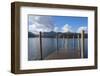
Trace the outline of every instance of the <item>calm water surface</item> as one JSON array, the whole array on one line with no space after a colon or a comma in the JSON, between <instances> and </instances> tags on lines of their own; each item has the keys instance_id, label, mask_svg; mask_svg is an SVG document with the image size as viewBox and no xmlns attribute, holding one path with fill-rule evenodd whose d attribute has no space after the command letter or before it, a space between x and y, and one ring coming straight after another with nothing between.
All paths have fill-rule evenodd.
<instances>
[{"instance_id":1,"label":"calm water surface","mask_svg":"<svg viewBox=\"0 0 100 76\"><path fill-rule=\"evenodd\" d=\"M28 41L28 60L39 60L40 58L40 47L39 38L38 37L36 38L29 38ZM43 58L47 57L48 55L57 50L57 40L54 38L42 38L42 44L43 54ZM60 38L59 40L58 38L58 45L59 49L62 48L66 48L64 47L69 48L76 48L77 50L78 46L78 39L73 39L75 40L71 39L64 39ZM85 40L85 58L89 57L88 56L88 43L86 42L88 42L86 38ZM74 45L73 43L74 41Z\"/></svg>"}]
</instances>

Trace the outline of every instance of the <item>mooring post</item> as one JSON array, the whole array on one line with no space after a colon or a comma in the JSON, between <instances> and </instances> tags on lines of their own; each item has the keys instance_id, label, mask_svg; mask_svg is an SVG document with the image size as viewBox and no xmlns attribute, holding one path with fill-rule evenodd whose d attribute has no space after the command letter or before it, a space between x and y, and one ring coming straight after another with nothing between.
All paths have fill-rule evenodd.
<instances>
[{"instance_id":1,"label":"mooring post","mask_svg":"<svg viewBox=\"0 0 100 76\"><path fill-rule=\"evenodd\" d=\"M64 39L62 34L62 49L64 45L63 46L63 41Z\"/></svg>"},{"instance_id":2,"label":"mooring post","mask_svg":"<svg viewBox=\"0 0 100 76\"><path fill-rule=\"evenodd\" d=\"M58 51L58 33L56 33L56 35L57 47L56 46L57 49L57 53Z\"/></svg>"},{"instance_id":3,"label":"mooring post","mask_svg":"<svg viewBox=\"0 0 100 76\"><path fill-rule=\"evenodd\" d=\"M78 50L80 50L80 35L78 33Z\"/></svg>"},{"instance_id":4,"label":"mooring post","mask_svg":"<svg viewBox=\"0 0 100 76\"><path fill-rule=\"evenodd\" d=\"M41 31L39 36L40 42L40 57L41 55L40 59L43 60L43 56L42 49L42 33Z\"/></svg>"},{"instance_id":5,"label":"mooring post","mask_svg":"<svg viewBox=\"0 0 100 76\"><path fill-rule=\"evenodd\" d=\"M81 58L84 58L84 30L82 30L81 33Z\"/></svg>"},{"instance_id":6,"label":"mooring post","mask_svg":"<svg viewBox=\"0 0 100 76\"><path fill-rule=\"evenodd\" d=\"M75 47L74 36L73 34L73 50Z\"/></svg>"},{"instance_id":7,"label":"mooring post","mask_svg":"<svg viewBox=\"0 0 100 76\"><path fill-rule=\"evenodd\" d=\"M69 36L67 34L67 49L69 49L69 43L68 45L69 41Z\"/></svg>"},{"instance_id":8,"label":"mooring post","mask_svg":"<svg viewBox=\"0 0 100 76\"><path fill-rule=\"evenodd\" d=\"M64 38L66 38L65 41L65 47L67 50L67 36Z\"/></svg>"},{"instance_id":9,"label":"mooring post","mask_svg":"<svg viewBox=\"0 0 100 76\"><path fill-rule=\"evenodd\" d=\"M65 39L63 34L63 48L65 48Z\"/></svg>"}]
</instances>

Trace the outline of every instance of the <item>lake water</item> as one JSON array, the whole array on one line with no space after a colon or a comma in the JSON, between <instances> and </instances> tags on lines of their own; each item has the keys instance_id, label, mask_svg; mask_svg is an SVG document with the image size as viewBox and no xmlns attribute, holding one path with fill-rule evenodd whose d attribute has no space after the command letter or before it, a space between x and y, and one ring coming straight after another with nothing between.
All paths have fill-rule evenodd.
<instances>
[{"instance_id":1,"label":"lake water","mask_svg":"<svg viewBox=\"0 0 100 76\"><path fill-rule=\"evenodd\" d=\"M28 38L28 60L40 60L40 42L38 37L34 38ZM43 58L47 57L47 56L53 52L57 51L57 42L56 38L42 38L42 48ZM75 40L71 39L67 39L59 38L58 41L58 45L59 49L62 48L70 48L68 49L72 48L76 48L77 50L78 46L78 39L73 39ZM88 56L88 42L86 38L85 41L85 49L84 47L85 51L85 58L89 57ZM74 41L74 45L73 43Z\"/></svg>"}]
</instances>

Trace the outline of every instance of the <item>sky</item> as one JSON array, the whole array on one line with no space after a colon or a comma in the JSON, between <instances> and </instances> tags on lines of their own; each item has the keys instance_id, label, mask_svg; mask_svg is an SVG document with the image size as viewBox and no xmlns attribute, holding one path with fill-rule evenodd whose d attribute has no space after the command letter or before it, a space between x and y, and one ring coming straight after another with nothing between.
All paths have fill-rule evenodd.
<instances>
[{"instance_id":1,"label":"sky","mask_svg":"<svg viewBox=\"0 0 100 76\"><path fill-rule=\"evenodd\" d=\"M85 32L87 32L88 26L88 17L83 17L69 16L48 16L40 15L42 16L38 15L29 15L28 18L28 25L29 27L28 28L29 32L36 33L41 32L39 31L46 32L54 31L57 32L77 32L78 33L82 31L80 30L85 30Z\"/></svg>"}]
</instances>

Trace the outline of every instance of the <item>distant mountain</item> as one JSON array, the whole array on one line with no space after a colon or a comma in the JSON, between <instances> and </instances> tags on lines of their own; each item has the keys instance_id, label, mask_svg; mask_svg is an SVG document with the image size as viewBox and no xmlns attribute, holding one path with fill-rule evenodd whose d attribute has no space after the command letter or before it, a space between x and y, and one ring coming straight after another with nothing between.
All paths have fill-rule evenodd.
<instances>
[{"instance_id":1,"label":"distant mountain","mask_svg":"<svg viewBox=\"0 0 100 76\"><path fill-rule=\"evenodd\" d=\"M60 38L64 37L67 38L74 38L72 37L77 38L78 36L81 37L81 34L79 33L67 32L61 33L63 32L56 32L50 31L52 32L44 32L42 36L43 37L49 37L53 38L57 36ZM86 34L85 32L84 37L87 38L88 36L87 32Z\"/></svg>"},{"instance_id":2,"label":"distant mountain","mask_svg":"<svg viewBox=\"0 0 100 76\"><path fill-rule=\"evenodd\" d=\"M78 36L81 37L81 34L79 33L66 32L62 33L63 32L56 32L53 31L49 32L44 32L42 33L42 37L47 38L54 38L58 36L60 38L64 37L67 38L74 38L72 37L77 38ZM28 32L28 37L38 37L40 36L31 32ZM88 36L87 32L86 34L85 32L84 37L87 38Z\"/></svg>"},{"instance_id":3,"label":"distant mountain","mask_svg":"<svg viewBox=\"0 0 100 76\"><path fill-rule=\"evenodd\" d=\"M56 32L50 31L52 32L43 32L43 35L41 36L46 37L55 37L56 36Z\"/></svg>"},{"instance_id":4,"label":"distant mountain","mask_svg":"<svg viewBox=\"0 0 100 76\"><path fill-rule=\"evenodd\" d=\"M33 32L28 32L28 37L37 37L37 35L32 33Z\"/></svg>"}]
</instances>

